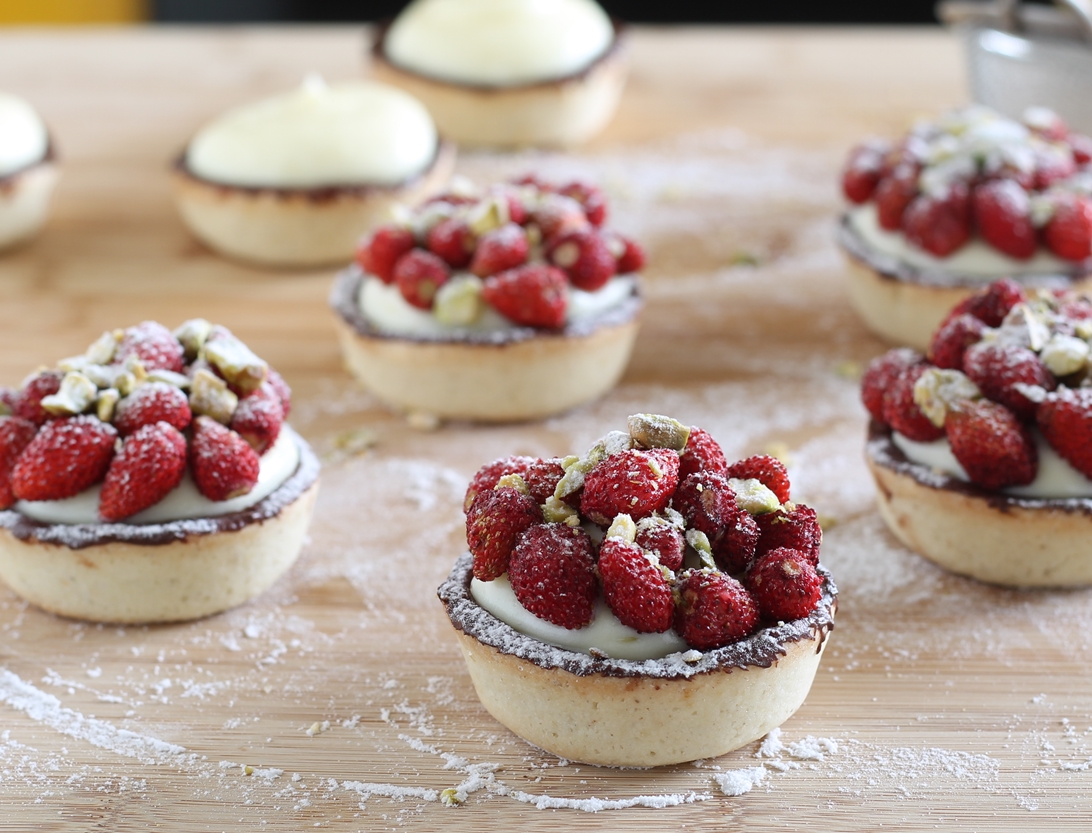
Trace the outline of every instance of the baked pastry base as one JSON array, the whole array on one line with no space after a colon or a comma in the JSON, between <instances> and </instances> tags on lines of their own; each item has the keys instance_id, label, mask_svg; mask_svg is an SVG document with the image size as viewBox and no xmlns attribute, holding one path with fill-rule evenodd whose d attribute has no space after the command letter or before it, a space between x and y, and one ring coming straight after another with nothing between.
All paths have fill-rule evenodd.
<instances>
[{"instance_id":1,"label":"baked pastry base","mask_svg":"<svg viewBox=\"0 0 1092 833\"><path fill-rule=\"evenodd\" d=\"M660 660L630 661L595 657L550 646L519 633L481 608L470 595L471 557L463 555L438 593L455 628L473 684L484 707L502 724L532 744L565 759L606 766L651 767L719 756L764 736L796 712L808 694L833 623L836 589L825 570L822 602L808 618L767 628L739 643L701 654L697 661L687 664L678 653Z\"/></svg>"},{"instance_id":2,"label":"baked pastry base","mask_svg":"<svg viewBox=\"0 0 1092 833\"><path fill-rule=\"evenodd\" d=\"M50 199L59 174L56 166L48 157L44 161L0 179L0 249L15 245L35 235L44 225L47 219Z\"/></svg>"},{"instance_id":3,"label":"baked pastry base","mask_svg":"<svg viewBox=\"0 0 1092 833\"><path fill-rule=\"evenodd\" d=\"M142 526L121 523L77 526L35 524L13 511L0 512L0 577L14 592L40 608L62 616L108 623L154 623L192 620L235 607L265 591L291 566L300 552L318 490L318 462L304 441L296 436L302 457L296 472L273 493L250 509L216 518Z\"/></svg>"}]
</instances>

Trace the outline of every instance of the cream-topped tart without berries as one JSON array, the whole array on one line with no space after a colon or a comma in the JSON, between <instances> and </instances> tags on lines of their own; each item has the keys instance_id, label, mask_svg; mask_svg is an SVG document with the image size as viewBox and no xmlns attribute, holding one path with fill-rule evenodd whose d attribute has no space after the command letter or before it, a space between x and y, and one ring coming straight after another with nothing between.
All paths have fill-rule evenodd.
<instances>
[{"instance_id":1,"label":"cream-topped tart without berries","mask_svg":"<svg viewBox=\"0 0 1092 833\"><path fill-rule=\"evenodd\" d=\"M279 374L224 328L196 318L172 332L154 321L103 334L85 353L30 375L20 389L0 388L0 579L29 602L60 615L103 622L142 623L193 620L240 604L269 588L299 556L318 488L318 463L307 444L283 422L290 408L290 391Z\"/></svg>"},{"instance_id":2,"label":"cream-topped tart without berries","mask_svg":"<svg viewBox=\"0 0 1092 833\"><path fill-rule=\"evenodd\" d=\"M908 348L893 350L871 362L862 382L862 398L872 417L866 457L877 485L880 512L893 533L910 548L952 571L987 582L1020 587L1092 585L1092 387L1088 387L1092 330L1092 298L1072 291L1025 290L1011 279L991 284L956 307L935 334L927 357Z\"/></svg>"},{"instance_id":3,"label":"cream-topped tart without berries","mask_svg":"<svg viewBox=\"0 0 1092 833\"><path fill-rule=\"evenodd\" d=\"M339 262L351 257L359 230L382 222L394 204L416 202L433 194L445 184L454 166L454 146L441 141L426 108L403 91L375 82L354 82L329 85L313 74L298 89L234 109L202 128L188 144L174 171L175 199L185 223L198 238L220 253L261 264L286 267L313 266Z\"/></svg>"},{"instance_id":4,"label":"cream-topped tart without berries","mask_svg":"<svg viewBox=\"0 0 1092 833\"><path fill-rule=\"evenodd\" d=\"M788 473L777 459L760 455L730 465L710 434L662 416L642 414L629 417L627 431L610 432L582 456L559 458L504 457L485 466L474 476L465 498L468 553L460 558L440 591L481 703L498 721L529 742L566 759L610 766L655 766L719 756L763 736L799 710L812 684L835 615L836 587L819 561L821 532L814 509L791 502Z\"/></svg>"},{"instance_id":5,"label":"cream-topped tart without berries","mask_svg":"<svg viewBox=\"0 0 1092 833\"><path fill-rule=\"evenodd\" d=\"M851 151L842 178L843 191L851 205L840 221L839 241L848 258L850 301L869 328L886 340L925 351L932 334L953 306L991 281L1008 277L1029 288L1069 288L1087 285L1092 277L1092 138L1070 131L1058 115L1043 108L1031 108L1017 121L978 105L918 124L898 143L872 139Z\"/></svg>"},{"instance_id":6,"label":"cream-topped tart without berries","mask_svg":"<svg viewBox=\"0 0 1092 833\"><path fill-rule=\"evenodd\" d=\"M8 93L0 93L0 249L16 244L35 235L46 222L50 200L58 175L52 146L46 126L35 110L24 100Z\"/></svg>"},{"instance_id":7,"label":"cream-topped tart without berries","mask_svg":"<svg viewBox=\"0 0 1092 833\"><path fill-rule=\"evenodd\" d=\"M380 28L373 51L373 70L376 77L406 90L427 105L444 136L465 144L485 146L570 145L588 140L605 126L616 109L627 75L618 28L594 0L414 0L388 26Z\"/></svg>"},{"instance_id":8,"label":"cream-topped tart without berries","mask_svg":"<svg viewBox=\"0 0 1092 833\"><path fill-rule=\"evenodd\" d=\"M624 371L637 333L641 305L637 275L646 260L641 246L605 226L607 203L599 188L579 181L559 186L526 177L480 190L464 183L375 230L361 244L354 264L338 276L331 296L347 367L378 398L395 409L435 417L498 422L539 418L564 411L598 397L614 386Z\"/></svg>"}]
</instances>

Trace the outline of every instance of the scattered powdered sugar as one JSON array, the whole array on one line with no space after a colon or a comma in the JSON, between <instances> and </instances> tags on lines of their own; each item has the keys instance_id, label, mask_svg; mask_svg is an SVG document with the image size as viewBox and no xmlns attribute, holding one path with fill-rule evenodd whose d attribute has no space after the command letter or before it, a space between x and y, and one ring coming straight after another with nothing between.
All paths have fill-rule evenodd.
<instances>
[{"instance_id":1,"label":"scattered powdered sugar","mask_svg":"<svg viewBox=\"0 0 1092 833\"><path fill-rule=\"evenodd\" d=\"M765 779L767 772L766 768L761 766L734 770L714 775L714 780L725 795L733 797L743 795L762 783Z\"/></svg>"}]
</instances>

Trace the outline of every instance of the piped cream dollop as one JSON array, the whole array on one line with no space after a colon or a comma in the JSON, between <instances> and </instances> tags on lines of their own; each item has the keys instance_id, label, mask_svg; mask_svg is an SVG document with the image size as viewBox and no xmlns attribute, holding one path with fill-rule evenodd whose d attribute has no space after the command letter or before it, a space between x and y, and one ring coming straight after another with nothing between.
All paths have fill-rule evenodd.
<instances>
[{"instance_id":1,"label":"piped cream dollop","mask_svg":"<svg viewBox=\"0 0 1092 833\"><path fill-rule=\"evenodd\" d=\"M520 633L551 645L573 651L589 654L593 648L611 658L633 660L659 659L674 653L689 651L689 646L672 630L662 633L643 634L621 623L613 614L601 596L598 600L592 622L583 628L572 631L539 618L525 609L516 598L506 574L492 581L484 582L474 578L471 582L471 595L479 605Z\"/></svg>"},{"instance_id":2,"label":"piped cream dollop","mask_svg":"<svg viewBox=\"0 0 1092 833\"><path fill-rule=\"evenodd\" d=\"M0 176L8 175L44 159L48 145L48 135L45 125L34 109L23 99L7 93L0 93Z\"/></svg>"},{"instance_id":3,"label":"piped cream dollop","mask_svg":"<svg viewBox=\"0 0 1092 833\"><path fill-rule=\"evenodd\" d=\"M186 156L187 167L199 177L223 184L253 187L306 188L361 185L396 185L425 171L435 158L438 141L436 129L426 109L416 99L395 88L372 82L354 82L327 86L318 76L311 76L296 90L234 109L202 128L189 144Z\"/></svg>"},{"instance_id":4,"label":"piped cream dollop","mask_svg":"<svg viewBox=\"0 0 1092 833\"><path fill-rule=\"evenodd\" d=\"M495 86L513 86L557 79L583 70L607 50L615 37L609 16L592 0L415 0L398 16L386 34L384 45L387 57L397 65L417 73L459 83Z\"/></svg>"},{"instance_id":5,"label":"piped cream dollop","mask_svg":"<svg viewBox=\"0 0 1092 833\"><path fill-rule=\"evenodd\" d=\"M276 442L260 457L261 466L258 482L248 494L224 501L212 501L200 494L188 470L179 486L170 492L162 501L127 519L125 523L141 525L199 518L218 517L249 508L262 500L282 485L298 468L300 456L299 448L291 431L282 430ZM43 523L60 524L85 524L101 522L98 511L101 483L71 498L53 501L17 501L13 508L27 517Z\"/></svg>"}]
</instances>

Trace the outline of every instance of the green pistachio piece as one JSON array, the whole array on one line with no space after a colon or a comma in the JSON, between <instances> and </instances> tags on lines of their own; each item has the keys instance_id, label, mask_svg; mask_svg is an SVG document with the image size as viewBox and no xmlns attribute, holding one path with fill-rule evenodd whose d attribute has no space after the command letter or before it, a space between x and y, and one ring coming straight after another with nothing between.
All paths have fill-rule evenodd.
<instances>
[{"instance_id":1,"label":"green pistachio piece","mask_svg":"<svg viewBox=\"0 0 1092 833\"><path fill-rule=\"evenodd\" d=\"M206 415L225 425L229 425L238 403L238 398L227 386L226 382L208 370L200 369L194 374L189 395L190 408L194 415Z\"/></svg>"},{"instance_id":2,"label":"green pistachio piece","mask_svg":"<svg viewBox=\"0 0 1092 833\"><path fill-rule=\"evenodd\" d=\"M544 520L549 523L563 523L574 527L580 524L579 511L552 495L550 495L542 506Z\"/></svg>"},{"instance_id":3,"label":"green pistachio piece","mask_svg":"<svg viewBox=\"0 0 1092 833\"><path fill-rule=\"evenodd\" d=\"M704 532L696 529L688 529L685 535L687 543L698 555L703 566L712 569L716 569L716 564L712 552L712 548L708 538Z\"/></svg>"},{"instance_id":4,"label":"green pistachio piece","mask_svg":"<svg viewBox=\"0 0 1092 833\"><path fill-rule=\"evenodd\" d=\"M453 326L463 326L471 324L478 319L484 307L481 295L482 289L482 280L474 275L460 275L450 279L440 287L435 296L433 314L441 323Z\"/></svg>"},{"instance_id":5,"label":"green pistachio piece","mask_svg":"<svg viewBox=\"0 0 1092 833\"><path fill-rule=\"evenodd\" d=\"M781 504L775 493L757 479L743 479L731 478L727 481L735 493L737 505L752 515L765 514L780 509Z\"/></svg>"},{"instance_id":6,"label":"green pistachio piece","mask_svg":"<svg viewBox=\"0 0 1092 833\"><path fill-rule=\"evenodd\" d=\"M198 318L189 320L176 329L173 334L183 347L187 361L191 361L197 357L213 329L213 325L207 320Z\"/></svg>"},{"instance_id":7,"label":"green pistachio piece","mask_svg":"<svg viewBox=\"0 0 1092 833\"><path fill-rule=\"evenodd\" d=\"M97 388L93 382L81 373L73 371L68 373L63 377L59 390L54 394L42 398L40 403L42 408L51 414L60 416L81 414L93 403L97 395Z\"/></svg>"},{"instance_id":8,"label":"green pistachio piece","mask_svg":"<svg viewBox=\"0 0 1092 833\"><path fill-rule=\"evenodd\" d=\"M652 414L635 414L628 418L629 436L637 443L645 448L669 448L681 453L685 449L690 433L690 428L669 417Z\"/></svg>"},{"instance_id":9,"label":"green pistachio piece","mask_svg":"<svg viewBox=\"0 0 1092 833\"><path fill-rule=\"evenodd\" d=\"M116 408L117 403L120 398L120 394L118 390L113 388L107 388L99 392L95 402L96 413L99 419L104 422L112 422Z\"/></svg>"},{"instance_id":10,"label":"green pistachio piece","mask_svg":"<svg viewBox=\"0 0 1092 833\"><path fill-rule=\"evenodd\" d=\"M637 526L630 515L626 514L620 514L615 517L606 534L606 538L620 538L629 543L634 543L637 531Z\"/></svg>"},{"instance_id":11,"label":"green pistachio piece","mask_svg":"<svg viewBox=\"0 0 1092 833\"><path fill-rule=\"evenodd\" d=\"M257 389L265 379L268 371L268 365L251 351L243 342L231 335L223 335L203 344L203 355L210 365L216 367L227 381L239 389L245 394Z\"/></svg>"},{"instance_id":12,"label":"green pistachio piece","mask_svg":"<svg viewBox=\"0 0 1092 833\"><path fill-rule=\"evenodd\" d=\"M117 346L123 336L123 331L116 330L103 333L99 338L86 349L85 355L89 363L99 365L108 365L114 358Z\"/></svg>"},{"instance_id":13,"label":"green pistachio piece","mask_svg":"<svg viewBox=\"0 0 1092 833\"><path fill-rule=\"evenodd\" d=\"M494 488L513 488L524 495L530 495L529 487L522 476L517 473L502 475Z\"/></svg>"}]
</instances>

